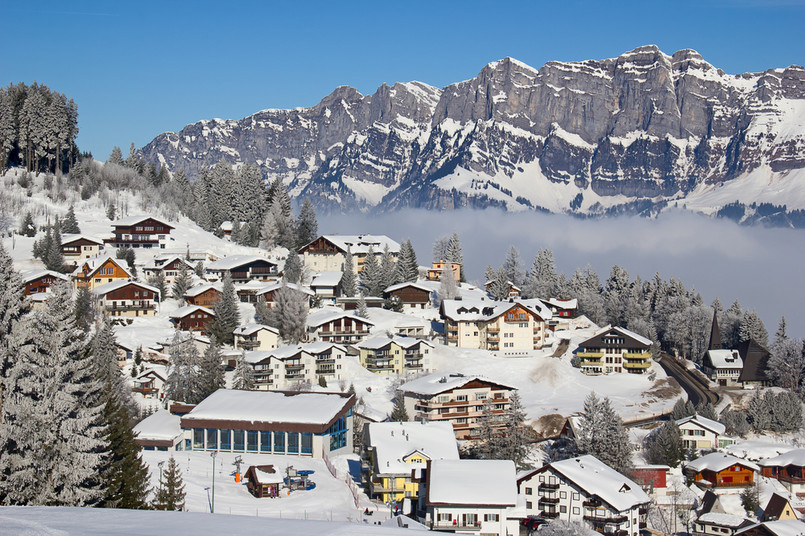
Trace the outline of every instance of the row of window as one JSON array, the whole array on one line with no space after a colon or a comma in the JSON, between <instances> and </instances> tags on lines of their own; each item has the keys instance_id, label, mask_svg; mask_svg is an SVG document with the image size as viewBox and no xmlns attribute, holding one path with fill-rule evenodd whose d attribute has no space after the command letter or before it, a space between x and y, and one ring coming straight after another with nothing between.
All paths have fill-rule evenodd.
<instances>
[{"instance_id":1,"label":"row of window","mask_svg":"<svg viewBox=\"0 0 805 536\"><path fill-rule=\"evenodd\" d=\"M256 452L282 454L291 454L312 455L312 433L258 431L250 430L208 429L193 429L193 450L211 450L244 452Z\"/></svg>"}]
</instances>

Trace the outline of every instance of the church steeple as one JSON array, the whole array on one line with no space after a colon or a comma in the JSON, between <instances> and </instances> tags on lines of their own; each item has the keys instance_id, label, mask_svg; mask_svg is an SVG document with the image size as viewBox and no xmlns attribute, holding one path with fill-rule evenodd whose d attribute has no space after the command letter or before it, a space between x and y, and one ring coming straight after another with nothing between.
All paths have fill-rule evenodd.
<instances>
[{"instance_id":1,"label":"church steeple","mask_svg":"<svg viewBox=\"0 0 805 536\"><path fill-rule=\"evenodd\" d=\"M720 332L717 321L718 312L714 311L709 343L708 350L717 350L723 348Z\"/></svg>"}]
</instances>

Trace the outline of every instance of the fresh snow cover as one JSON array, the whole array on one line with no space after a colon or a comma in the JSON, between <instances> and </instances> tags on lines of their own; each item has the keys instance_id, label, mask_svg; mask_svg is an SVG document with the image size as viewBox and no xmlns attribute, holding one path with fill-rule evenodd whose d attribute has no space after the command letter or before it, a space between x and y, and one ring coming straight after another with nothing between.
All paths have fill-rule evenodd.
<instances>
[{"instance_id":1,"label":"fresh snow cover","mask_svg":"<svg viewBox=\"0 0 805 536\"><path fill-rule=\"evenodd\" d=\"M160 292L157 288L142 282L129 280L118 280L95 287L91 293L101 296L108 294L110 292L129 285L134 285L149 290L159 296Z\"/></svg>"},{"instance_id":2,"label":"fresh snow cover","mask_svg":"<svg viewBox=\"0 0 805 536\"><path fill-rule=\"evenodd\" d=\"M510 460L476 460L472 459L448 460L431 461L428 477L428 504L507 506L514 506L517 502L516 473L514 463Z\"/></svg>"},{"instance_id":3,"label":"fresh snow cover","mask_svg":"<svg viewBox=\"0 0 805 536\"><path fill-rule=\"evenodd\" d=\"M83 234L62 234L62 245L68 244L74 241L78 240L83 239L97 243L99 245L103 245L103 240L90 236ZM111 230L107 233L110 237L112 235Z\"/></svg>"},{"instance_id":4,"label":"fresh snow cover","mask_svg":"<svg viewBox=\"0 0 805 536\"><path fill-rule=\"evenodd\" d=\"M149 215L143 215L139 215L121 218L111 223L112 226L131 226L141 222L149 218L152 218L158 220L172 228L166 221L158 217L153 216Z\"/></svg>"},{"instance_id":5,"label":"fresh snow cover","mask_svg":"<svg viewBox=\"0 0 805 536\"><path fill-rule=\"evenodd\" d=\"M375 324L367 319L362 318L337 308L326 308L324 309L310 313L306 321L307 326L315 328L324 324L340 318L347 318L371 325Z\"/></svg>"},{"instance_id":6,"label":"fresh snow cover","mask_svg":"<svg viewBox=\"0 0 805 536\"><path fill-rule=\"evenodd\" d=\"M694 423L713 432L718 435L723 435L726 429L725 425L720 423L696 414L696 415L686 417L675 421L678 426L690 422Z\"/></svg>"},{"instance_id":7,"label":"fresh snow cover","mask_svg":"<svg viewBox=\"0 0 805 536\"><path fill-rule=\"evenodd\" d=\"M759 460L757 465L764 466L781 466L794 465L802 467L805 467L805 449L794 449L777 456Z\"/></svg>"},{"instance_id":8,"label":"fresh snow cover","mask_svg":"<svg viewBox=\"0 0 805 536\"><path fill-rule=\"evenodd\" d=\"M328 424L349 403L349 399L336 394L302 392L291 394L267 391L250 391L219 389L200 403L184 417L185 419L224 420L276 423Z\"/></svg>"},{"instance_id":9,"label":"fresh snow cover","mask_svg":"<svg viewBox=\"0 0 805 536\"><path fill-rule=\"evenodd\" d=\"M508 385L493 381L483 377L475 375L466 376L458 373L452 373L438 372L423 376L399 386L401 391L425 395L433 395L459 388L475 380L486 381L497 384L512 389L512 387Z\"/></svg>"},{"instance_id":10,"label":"fresh snow cover","mask_svg":"<svg viewBox=\"0 0 805 536\"><path fill-rule=\"evenodd\" d=\"M333 234L321 236L336 246L342 253L346 253L348 249L354 255L363 255L368 253L371 246L375 254L381 254L387 245L391 253L399 253L400 248L400 244L387 236L366 234L358 235L344 235Z\"/></svg>"},{"instance_id":11,"label":"fresh snow cover","mask_svg":"<svg viewBox=\"0 0 805 536\"><path fill-rule=\"evenodd\" d=\"M320 271L312 279L310 286L311 288L318 287L335 287L341 280L344 274L340 271Z\"/></svg>"},{"instance_id":12,"label":"fresh snow cover","mask_svg":"<svg viewBox=\"0 0 805 536\"><path fill-rule=\"evenodd\" d=\"M739 464L755 471L759 471L758 465L746 460L741 459L731 455L719 452L713 452L690 462L684 468L699 472L706 470L717 472L721 471L735 464Z\"/></svg>"},{"instance_id":13,"label":"fresh snow cover","mask_svg":"<svg viewBox=\"0 0 805 536\"><path fill-rule=\"evenodd\" d=\"M177 318L175 319L183 318L190 314L200 311L204 312L210 315L215 316L214 311L208 308L203 306L193 305L188 305L175 310L170 316L170 318Z\"/></svg>"},{"instance_id":14,"label":"fresh snow cover","mask_svg":"<svg viewBox=\"0 0 805 536\"><path fill-rule=\"evenodd\" d=\"M27 283L45 276L48 276L67 281L69 280L69 277L61 273L50 270L44 270L38 269L36 270L31 270L25 271L20 273L21 277L23 283Z\"/></svg>"},{"instance_id":15,"label":"fresh snow cover","mask_svg":"<svg viewBox=\"0 0 805 536\"><path fill-rule=\"evenodd\" d=\"M402 460L415 452L419 452L431 460L449 459L454 461L459 459L458 445L455 438L455 433L451 424L446 422L382 422L367 424L368 432L368 440L366 444L374 448L378 472L384 474L410 474L412 469L425 467L425 463L407 463Z\"/></svg>"},{"instance_id":16,"label":"fresh snow cover","mask_svg":"<svg viewBox=\"0 0 805 536\"><path fill-rule=\"evenodd\" d=\"M551 463L551 467L555 470L590 494L598 497L618 511L623 511L651 501L640 486L591 455L586 455Z\"/></svg>"},{"instance_id":17,"label":"fresh snow cover","mask_svg":"<svg viewBox=\"0 0 805 536\"><path fill-rule=\"evenodd\" d=\"M600 329L594 333L593 338L603 333L610 331L615 331L624 335L628 337L632 338L645 345L649 346L653 344L651 340L625 328L617 326L613 327L611 325L607 325Z\"/></svg>"},{"instance_id":18,"label":"fresh snow cover","mask_svg":"<svg viewBox=\"0 0 805 536\"><path fill-rule=\"evenodd\" d=\"M435 347L432 343L424 339L418 339L413 337L401 336L394 336L390 338L386 336L376 336L370 338L355 345L356 348L376 350L385 346L392 342L405 349L409 348L418 344L423 344L431 348Z\"/></svg>"},{"instance_id":19,"label":"fresh snow cover","mask_svg":"<svg viewBox=\"0 0 805 536\"><path fill-rule=\"evenodd\" d=\"M408 281L392 285L386 288L384 292L392 292L399 289L411 287L426 291L427 292L432 292L432 289L428 287L417 282L412 282Z\"/></svg>"},{"instance_id":20,"label":"fresh snow cover","mask_svg":"<svg viewBox=\"0 0 805 536\"><path fill-rule=\"evenodd\" d=\"M180 422L180 417L171 413L167 410L161 408L138 423L133 429L134 434L138 439L161 440L172 440L182 434Z\"/></svg>"},{"instance_id":21,"label":"fresh snow cover","mask_svg":"<svg viewBox=\"0 0 805 536\"><path fill-rule=\"evenodd\" d=\"M320 520L284 519L253 516L239 515L143 510L132 510L97 508L27 506L23 507L0 507L0 522L3 534L9 536L51 535L120 536L141 536L145 534L230 534L235 526L238 536L263 536L267 534L284 534L298 536L335 536L353 534L358 536L411 535L407 529L375 525L368 523L342 521L328 522ZM220 505L216 489L216 508L220 513ZM320 510L314 510L315 505L311 505L311 512Z\"/></svg>"},{"instance_id":22,"label":"fresh snow cover","mask_svg":"<svg viewBox=\"0 0 805 536\"><path fill-rule=\"evenodd\" d=\"M187 297L195 297L211 289L215 289L222 293L222 285L219 283L214 284L212 283L203 283L205 284L196 285L187 290L184 295Z\"/></svg>"},{"instance_id":23,"label":"fresh snow cover","mask_svg":"<svg viewBox=\"0 0 805 536\"><path fill-rule=\"evenodd\" d=\"M743 362L737 350L719 349L711 350L708 350L708 354L714 367L717 369L728 368L726 369L743 368Z\"/></svg>"},{"instance_id":24,"label":"fresh snow cover","mask_svg":"<svg viewBox=\"0 0 805 536\"><path fill-rule=\"evenodd\" d=\"M776 536L803 536L805 533L805 523L802 522L796 519L789 519L785 520L781 520L759 523L772 534ZM757 524L746 528L747 531L757 526Z\"/></svg>"},{"instance_id":25,"label":"fresh snow cover","mask_svg":"<svg viewBox=\"0 0 805 536\"><path fill-rule=\"evenodd\" d=\"M278 290L284 286L296 291L302 293L312 296L316 294L308 288L303 286L298 285L294 283L290 283L283 281L278 282L267 285L262 286L256 293L257 296L261 295Z\"/></svg>"},{"instance_id":26,"label":"fresh snow cover","mask_svg":"<svg viewBox=\"0 0 805 536\"><path fill-rule=\"evenodd\" d=\"M748 520L746 519L748 518L725 513L708 512L699 516L697 520L698 523L707 523L736 528Z\"/></svg>"},{"instance_id":27,"label":"fresh snow cover","mask_svg":"<svg viewBox=\"0 0 805 536\"><path fill-rule=\"evenodd\" d=\"M380 183L364 181L349 176L345 174L341 178L343 185L353 191L356 196L371 206L376 206L381 202L385 195L389 193L397 184L385 185Z\"/></svg>"},{"instance_id":28,"label":"fresh snow cover","mask_svg":"<svg viewBox=\"0 0 805 536\"><path fill-rule=\"evenodd\" d=\"M205 265L207 270L212 271L231 270L243 265L256 261L267 261L273 264L277 264L276 260L269 259L263 256L253 255L230 255L216 261L211 262Z\"/></svg>"},{"instance_id":29,"label":"fresh snow cover","mask_svg":"<svg viewBox=\"0 0 805 536\"><path fill-rule=\"evenodd\" d=\"M319 342L305 343L294 345L289 345L283 346L274 350L264 351L269 355L281 359L292 357L298 354L302 351L312 354L316 354L324 352L332 348L335 348L346 353L346 349L342 346L336 343L317 341Z\"/></svg>"},{"instance_id":30,"label":"fresh snow cover","mask_svg":"<svg viewBox=\"0 0 805 536\"><path fill-rule=\"evenodd\" d=\"M279 330L276 328L262 324L254 323L249 323L236 327L233 332L236 335L249 336L261 330L265 329L274 333L278 335Z\"/></svg>"}]
</instances>

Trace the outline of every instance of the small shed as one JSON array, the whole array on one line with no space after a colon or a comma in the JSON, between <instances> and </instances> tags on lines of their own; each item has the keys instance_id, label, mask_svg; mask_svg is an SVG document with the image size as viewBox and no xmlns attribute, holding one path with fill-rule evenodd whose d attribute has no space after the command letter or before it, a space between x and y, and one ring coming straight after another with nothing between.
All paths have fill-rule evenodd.
<instances>
[{"instance_id":1,"label":"small shed","mask_svg":"<svg viewBox=\"0 0 805 536\"><path fill-rule=\"evenodd\" d=\"M276 473L273 465L254 465L249 467L245 475L248 482L248 489L255 497L260 498L268 497L273 498L279 496L279 491L280 487L283 483L283 478L281 474Z\"/></svg>"}]
</instances>

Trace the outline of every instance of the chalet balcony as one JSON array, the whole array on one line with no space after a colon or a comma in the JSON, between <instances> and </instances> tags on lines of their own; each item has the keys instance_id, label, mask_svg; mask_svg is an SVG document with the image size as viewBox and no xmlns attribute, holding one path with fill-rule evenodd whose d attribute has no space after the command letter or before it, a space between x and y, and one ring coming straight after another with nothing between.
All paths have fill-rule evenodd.
<instances>
[{"instance_id":1,"label":"chalet balcony","mask_svg":"<svg viewBox=\"0 0 805 536\"><path fill-rule=\"evenodd\" d=\"M389 364L385 365L375 364L367 364L366 368L370 371L375 371L394 370L394 365Z\"/></svg>"},{"instance_id":2,"label":"chalet balcony","mask_svg":"<svg viewBox=\"0 0 805 536\"><path fill-rule=\"evenodd\" d=\"M342 336L369 335L369 329L359 330L345 330L343 328L335 330L321 330L320 332L321 336Z\"/></svg>"},{"instance_id":3,"label":"chalet balcony","mask_svg":"<svg viewBox=\"0 0 805 536\"><path fill-rule=\"evenodd\" d=\"M250 270L250 273L255 275L276 274L277 272L276 268L272 267L255 267Z\"/></svg>"},{"instance_id":4,"label":"chalet balcony","mask_svg":"<svg viewBox=\"0 0 805 536\"><path fill-rule=\"evenodd\" d=\"M558 490L561 484L557 483L540 483L539 487L540 489L551 490Z\"/></svg>"},{"instance_id":5,"label":"chalet balcony","mask_svg":"<svg viewBox=\"0 0 805 536\"><path fill-rule=\"evenodd\" d=\"M286 363L285 366L285 370L288 371L296 371L303 370L306 366L302 363Z\"/></svg>"},{"instance_id":6,"label":"chalet balcony","mask_svg":"<svg viewBox=\"0 0 805 536\"><path fill-rule=\"evenodd\" d=\"M230 272L232 281L233 280L244 280L249 279L249 275L248 272Z\"/></svg>"},{"instance_id":7,"label":"chalet balcony","mask_svg":"<svg viewBox=\"0 0 805 536\"><path fill-rule=\"evenodd\" d=\"M256 340L245 339L237 341L238 347L245 349L250 350L259 346L260 342Z\"/></svg>"},{"instance_id":8,"label":"chalet balcony","mask_svg":"<svg viewBox=\"0 0 805 536\"><path fill-rule=\"evenodd\" d=\"M542 511L541 513L541 517L548 519L554 519L558 517L559 516L559 512L553 511Z\"/></svg>"},{"instance_id":9,"label":"chalet balcony","mask_svg":"<svg viewBox=\"0 0 805 536\"><path fill-rule=\"evenodd\" d=\"M406 363L405 366L406 369L419 369L424 368L424 365L421 363Z\"/></svg>"},{"instance_id":10,"label":"chalet balcony","mask_svg":"<svg viewBox=\"0 0 805 536\"><path fill-rule=\"evenodd\" d=\"M159 389L158 389L154 387L148 387L145 386L141 387L133 387L131 391L143 394L149 394L158 393Z\"/></svg>"},{"instance_id":11,"label":"chalet balcony","mask_svg":"<svg viewBox=\"0 0 805 536\"><path fill-rule=\"evenodd\" d=\"M300 372L301 373L286 373L285 375L285 379L288 380L300 380L304 379L304 374Z\"/></svg>"},{"instance_id":12,"label":"chalet balcony","mask_svg":"<svg viewBox=\"0 0 805 536\"><path fill-rule=\"evenodd\" d=\"M623 366L628 369L648 369L652 364L647 360L634 360L632 361L624 361Z\"/></svg>"},{"instance_id":13,"label":"chalet balcony","mask_svg":"<svg viewBox=\"0 0 805 536\"><path fill-rule=\"evenodd\" d=\"M437 522L430 522L428 526L431 530L438 531L448 531L453 532L459 530L466 532L469 531L480 531L480 521L475 524L466 525L462 523L458 522L455 524L445 521L441 521Z\"/></svg>"},{"instance_id":14,"label":"chalet balcony","mask_svg":"<svg viewBox=\"0 0 805 536\"><path fill-rule=\"evenodd\" d=\"M585 501L584 500L583 505L584 507L593 508L597 508L602 506L602 504L600 500L596 499L589 499Z\"/></svg>"},{"instance_id":15,"label":"chalet balcony","mask_svg":"<svg viewBox=\"0 0 805 536\"><path fill-rule=\"evenodd\" d=\"M548 497L544 496L539 498L539 503L548 504L558 504L561 498L557 497Z\"/></svg>"},{"instance_id":16,"label":"chalet balcony","mask_svg":"<svg viewBox=\"0 0 805 536\"><path fill-rule=\"evenodd\" d=\"M487 341L490 342L498 342L501 340L500 339L499 335L494 335L490 334L488 335L487 336Z\"/></svg>"},{"instance_id":17,"label":"chalet balcony","mask_svg":"<svg viewBox=\"0 0 805 536\"><path fill-rule=\"evenodd\" d=\"M410 354L405 354L403 359L411 361L424 359L423 358L423 354L419 353L412 353Z\"/></svg>"},{"instance_id":18,"label":"chalet balcony","mask_svg":"<svg viewBox=\"0 0 805 536\"><path fill-rule=\"evenodd\" d=\"M152 310L156 308L156 304L153 302L142 302L138 303L124 305L122 304L111 305L105 305L104 308L108 311L123 311L146 310Z\"/></svg>"},{"instance_id":19,"label":"chalet balcony","mask_svg":"<svg viewBox=\"0 0 805 536\"><path fill-rule=\"evenodd\" d=\"M584 514L583 519L595 524L619 524L624 523L628 520L627 516L621 515L608 517L606 516L600 516L592 514Z\"/></svg>"},{"instance_id":20,"label":"chalet balcony","mask_svg":"<svg viewBox=\"0 0 805 536\"><path fill-rule=\"evenodd\" d=\"M601 360L603 357L603 352L584 351L586 352L576 352L576 355L580 358L584 359L586 358L594 360Z\"/></svg>"},{"instance_id":21,"label":"chalet balcony","mask_svg":"<svg viewBox=\"0 0 805 536\"><path fill-rule=\"evenodd\" d=\"M650 358L650 353L646 352L625 352L622 356L628 359L646 359Z\"/></svg>"},{"instance_id":22,"label":"chalet balcony","mask_svg":"<svg viewBox=\"0 0 805 536\"><path fill-rule=\"evenodd\" d=\"M391 487L384 487L382 483L374 482L374 480L371 484L371 490L373 494L391 493L395 493L404 492L405 490L404 486L399 486L396 484L392 484Z\"/></svg>"}]
</instances>

